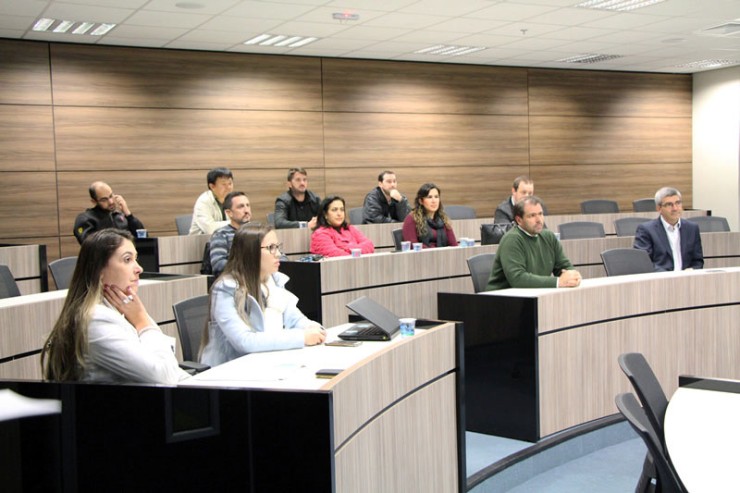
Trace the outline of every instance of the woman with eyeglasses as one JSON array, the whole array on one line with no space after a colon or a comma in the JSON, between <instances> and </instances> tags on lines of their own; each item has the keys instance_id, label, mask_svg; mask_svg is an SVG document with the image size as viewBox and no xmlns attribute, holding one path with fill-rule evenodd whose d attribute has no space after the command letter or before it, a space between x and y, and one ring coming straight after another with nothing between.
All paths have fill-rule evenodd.
<instances>
[{"instance_id":1,"label":"woman with eyeglasses","mask_svg":"<svg viewBox=\"0 0 740 493\"><path fill-rule=\"evenodd\" d=\"M353 249L359 249L362 254L374 253L374 244L363 233L353 226L347 223L345 212L345 202L343 198L338 196L329 196L322 201L319 208L318 227L312 234L310 248L311 253L330 257L347 256L351 255Z\"/></svg>"},{"instance_id":2,"label":"woman with eyeglasses","mask_svg":"<svg viewBox=\"0 0 740 493\"><path fill-rule=\"evenodd\" d=\"M222 273L211 288L209 322L204 331L200 361L206 365L215 366L249 353L265 351L291 349L320 344L326 339L326 333L319 323L309 320L297 307L298 298L283 287L290 278L278 271L282 247L272 226L244 225L236 232L227 262Z\"/></svg>"},{"instance_id":3,"label":"woman with eyeglasses","mask_svg":"<svg viewBox=\"0 0 740 493\"><path fill-rule=\"evenodd\" d=\"M403 239L414 243L422 243L422 248L429 248L451 246L457 246L458 243L448 217L444 211L441 199L441 190L433 183L427 183L419 187L412 212L405 218L402 231Z\"/></svg>"}]
</instances>

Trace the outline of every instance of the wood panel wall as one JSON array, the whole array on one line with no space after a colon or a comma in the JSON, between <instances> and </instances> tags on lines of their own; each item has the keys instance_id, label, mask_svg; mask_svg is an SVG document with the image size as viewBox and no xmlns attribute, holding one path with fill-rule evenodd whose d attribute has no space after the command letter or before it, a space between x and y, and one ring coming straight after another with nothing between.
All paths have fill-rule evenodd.
<instances>
[{"instance_id":1,"label":"wood panel wall","mask_svg":"<svg viewBox=\"0 0 740 493\"><path fill-rule=\"evenodd\" d=\"M514 176L530 173L551 214L578 212L580 200L599 197L614 198L627 211L634 199L650 195L666 183L682 189L686 206L691 207L691 76L473 66L196 52L0 40L0 179L5 193L0 195L0 239L4 243L45 243L49 260L78 253L71 229L76 214L90 205L87 188L93 180L106 180L155 236L175 235L174 216L189 213L198 194L204 190L207 170L226 165L235 173L235 188L249 193L255 218L263 221L273 208L274 198L285 189L286 170L299 165L309 170L310 188L320 195L341 194L349 207L361 206L364 195L376 185L377 174L385 168L396 170L401 191L412 198L420 185L431 180L441 188L444 204L471 204L481 216L492 216L496 205L507 196Z\"/></svg>"}]
</instances>

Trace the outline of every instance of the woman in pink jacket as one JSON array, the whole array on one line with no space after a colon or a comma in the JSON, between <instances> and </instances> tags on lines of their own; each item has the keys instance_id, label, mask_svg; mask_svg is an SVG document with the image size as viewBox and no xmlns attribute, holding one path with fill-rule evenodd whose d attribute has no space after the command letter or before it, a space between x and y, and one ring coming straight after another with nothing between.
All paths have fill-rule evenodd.
<instances>
[{"instance_id":1,"label":"woman in pink jacket","mask_svg":"<svg viewBox=\"0 0 740 493\"><path fill-rule=\"evenodd\" d=\"M344 256L350 255L352 249L360 249L362 254L374 253L374 244L356 228L346 222L344 198L337 196L328 196L321 203L318 218L318 228L312 233L310 251L314 254L319 254L327 257Z\"/></svg>"}]
</instances>

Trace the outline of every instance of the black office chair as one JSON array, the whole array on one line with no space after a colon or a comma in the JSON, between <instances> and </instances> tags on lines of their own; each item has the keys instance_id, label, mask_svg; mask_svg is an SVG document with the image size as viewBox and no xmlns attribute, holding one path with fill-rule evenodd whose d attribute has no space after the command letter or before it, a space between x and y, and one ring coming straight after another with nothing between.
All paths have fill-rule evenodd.
<instances>
[{"instance_id":1,"label":"black office chair","mask_svg":"<svg viewBox=\"0 0 740 493\"><path fill-rule=\"evenodd\" d=\"M617 219L614 222L615 229L617 236L634 236L638 225L651 220L651 218L643 217L626 217Z\"/></svg>"},{"instance_id":2,"label":"black office chair","mask_svg":"<svg viewBox=\"0 0 740 493\"><path fill-rule=\"evenodd\" d=\"M687 492L667 455L665 447L658 438L654 429L647 417L646 413L632 393L623 393L616 396L615 401L617 408L644 442L653 461L657 474L655 491L665 493L683 493ZM653 491L648 486L644 491Z\"/></svg>"},{"instance_id":3,"label":"black office chair","mask_svg":"<svg viewBox=\"0 0 740 493\"><path fill-rule=\"evenodd\" d=\"M70 283L77 263L77 256L72 256L55 260L48 264L48 266L57 289L68 289Z\"/></svg>"},{"instance_id":4,"label":"black office chair","mask_svg":"<svg viewBox=\"0 0 740 493\"><path fill-rule=\"evenodd\" d=\"M633 212L656 212L656 206L654 198L644 198L638 199L633 201Z\"/></svg>"},{"instance_id":5,"label":"black office chair","mask_svg":"<svg viewBox=\"0 0 740 493\"><path fill-rule=\"evenodd\" d=\"M271 212L267 214L267 221L270 225L274 226L275 222L275 213L273 212Z\"/></svg>"},{"instance_id":6,"label":"black office chair","mask_svg":"<svg viewBox=\"0 0 740 493\"><path fill-rule=\"evenodd\" d=\"M176 227L179 235L188 235L192 222L192 214L185 215L175 216Z\"/></svg>"},{"instance_id":7,"label":"black office chair","mask_svg":"<svg viewBox=\"0 0 740 493\"><path fill-rule=\"evenodd\" d=\"M403 240L403 233L401 228L392 230L392 235L396 251L401 251L402 247L401 244Z\"/></svg>"},{"instance_id":8,"label":"black office chair","mask_svg":"<svg viewBox=\"0 0 740 493\"><path fill-rule=\"evenodd\" d=\"M363 224L363 207L357 207L349 209L349 223L353 225Z\"/></svg>"},{"instance_id":9,"label":"black office chair","mask_svg":"<svg viewBox=\"0 0 740 493\"><path fill-rule=\"evenodd\" d=\"M207 322L209 310L209 295L200 295L174 304L173 307L177 327L184 361L180 363L180 367L192 373L196 373L201 372L210 368L209 366L197 362L198 353L203 332Z\"/></svg>"},{"instance_id":10,"label":"black office chair","mask_svg":"<svg viewBox=\"0 0 740 493\"><path fill-rule=\"evenodd\" d=\"M698 216L685 219L698 225L701 233L728 232L730 231L728 220L726 218L718 216Z\"/></svg>"},{"instance_id":11,"label":"black office chair","mask_svg":"<svg viewBox=\"0 0 740 493\"><path fill-rule=\"evenodd\" d=\"M616 213L619 213L619 207L617 202L612 200L598 199L582 201L580 204L582 214Z\"/></svg>"},{"instance_id":12,"label":"black office chair","mask_svg":"<svg viewBox=\"0 0 740 493\"><path fill-rule=\"evenodd\" d=\"M601 252L601 257L608 277L644 273L654 272L654 265L648 253L644 250L633 248L616 248Z\"/></svg>"},{"instance_id":13,"label":"black office chair","mask_svg":"<svg viewBox=\"0 0 740 493\"><path fill-rule=\"evenodd\" d=\"M474 219L477 217L475 209L471 207L462 205L450 205L448 206L444 206L444 211L449 219Z\"/></svg>"},{"instance_id":14,"label":"black office chair","mask_svg":"<svg viewBox=\"0 0 740 493\"><path fill-rule=\"evenodd\" d=\"M495 258L495 253L484 253L482 254L475 255L467 259L467 264L471 275L471 279L474 287L474 293L484 292L490 277Z\"/></svg>"},{"instance_id":15,"label":"black office chair","mask_svg":"<svg viewBox=\"0 0 740 493\"><path fill-rule=\"evenodd\" d=\"M0 299L21 296L20 291L13 275L8 266L0 264Z\"/></svg>"},{"instance_id":16,"label":"black office chair","mask_svg":"<svg viewBox=\"0 0 740 493\"><path fill-rule=\"evenodd\" d=\"M560 240L580 239L589 238L601 238L605 237L605 231L602 223L585 221L576 221L574 222L563 223L559 225Z\"/></svg>"}]
</instances>

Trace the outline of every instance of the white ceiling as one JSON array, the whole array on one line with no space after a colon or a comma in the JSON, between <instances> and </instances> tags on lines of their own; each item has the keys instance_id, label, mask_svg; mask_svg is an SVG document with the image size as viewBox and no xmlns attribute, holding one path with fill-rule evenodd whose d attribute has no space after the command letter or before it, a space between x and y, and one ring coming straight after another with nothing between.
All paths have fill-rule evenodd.
<instances>
[{"instance_id":1,"label":"white ceiling","mask_svg":"<svg viewBox=\"0 0 740 493\"><path fill-rule=\"evenodd\" d=\"M732 21L740 22L740 0L670 0L628 13L574 8L580 0L58 0L0 0L0 37L34 40L177 49L373 59L426 61L488 65L689 73L701 71L708 68L681 68L677 65L704 60L725 60L740 66L740 32L730 35L710 35L702 31ZM30 27L41 17L69 20L117 23L117 27L102 37L33 32ZM247 46L244 41L263 33L320 37L320 41L298 48ZM440 58L413 52L437 44L486 47L481 51L462 56ZM557 60L583 54L621 55L621 58L590 64L569 64ZM342 22L332 19L335 12L357 13L360 20Z\"/></svg>"}]
</instances>

